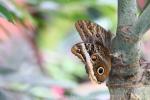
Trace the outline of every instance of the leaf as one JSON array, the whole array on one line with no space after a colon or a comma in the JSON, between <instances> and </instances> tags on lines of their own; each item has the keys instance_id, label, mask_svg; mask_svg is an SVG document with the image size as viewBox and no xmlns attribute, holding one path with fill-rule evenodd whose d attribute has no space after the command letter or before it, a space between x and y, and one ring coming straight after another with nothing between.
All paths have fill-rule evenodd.
<instances>
[{"instance_id":1,"label":"leaf","mask_svg":"<svg viewBox=\"0 0 150 100\"><path fill-rule=\"evenodd\" d=\"M0 16L3 17L4 17L8 20L12 22L14 21L14 14L10 11L4 6L0 4Z\"/></svg>"}]
</instances>

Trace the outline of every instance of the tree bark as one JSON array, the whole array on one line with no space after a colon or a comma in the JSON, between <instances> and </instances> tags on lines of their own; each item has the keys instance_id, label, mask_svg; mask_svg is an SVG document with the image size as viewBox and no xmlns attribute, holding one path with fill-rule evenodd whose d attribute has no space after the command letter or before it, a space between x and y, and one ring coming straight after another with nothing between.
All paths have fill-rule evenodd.
<instances>
[{"instance_id":1,"label":"tree bark","mask_svg":"<svg viewBox=\"0 0 150 100\"><path fill-rule=\"evenodd\" d=\"M137 16L138 12L137 7L136 0L118 0L118 23L116 36L112 41L112 48L111 46L112 54L112 67L107 85L109 89L110 93L110 99L113 100L150 100L150 94L149 96L150 90L150 71L147 69L150 65L147 64L145 65L139 62L143 59L141 59L140 50L140 45L141 39L143 35L150 27L150 6L149 4L139 17Z\"/></svg>"}]
</instances>

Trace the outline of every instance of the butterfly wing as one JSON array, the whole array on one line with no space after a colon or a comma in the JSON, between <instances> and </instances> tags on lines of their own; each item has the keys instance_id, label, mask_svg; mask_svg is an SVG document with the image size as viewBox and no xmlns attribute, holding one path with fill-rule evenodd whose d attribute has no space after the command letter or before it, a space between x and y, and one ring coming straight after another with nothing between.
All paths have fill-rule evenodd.
<instances>
[{"instance_id":1,"label":"butterfly wing","mask_svg":"<svg viewBox=\"0 0 150 100\"><path fill-rule=\"evenodd\" d=\"M108 49L105 47L98 45L94 45L90 43L86 43L80 42L82 43L78 43L74 45L73 46L71 50L73 54L77 56L85 65L86 66L85 68L88 75L91 81L96 83L100 83L104 81L108 76L110 71L111 64L109 54L108 56L109 52ZM95 48L99 48L100 46L101 50L100 53L95 53L94 47ZM102 74L98 72L99 68L102 68L103 70ZM104 51L107 53L102 52ZM94 58L96 59L93 59Z\"/></svg>"},{"instance_id":2,"label":"butterfly wing","mask_svg":"<svg viewBox=\"0 0 150 100\"><path fill-rule=\"evenodd\" d=\"M108 76L110 71L111 65L110 52L111 34L112 33L108 32L103 28L95 23L93 23L89 21L84 20L80 20L75 24L76 28L80 35L80 36L83 41L82 43L78 43L73 46L71 50L73 54L77 56L78 58L82 60L82 62L86 65L86 69L88 73L89 78L93 81L97 83L100 83L104 81Z\"/></svg>"},{"instance_id":3,"label":"butterfly wing","mask_svg":"<svg viewBox=\"0 0 150 100\"><path fill-rule=\"evenodd\" d=\"M82 51L83 48L81 44L82 43L78 43L72 46L74 47L71 48L71 52L76 56L85 64L86 63L86 59L84 54L83 53L83 49Z\"/></svg>"},{"instance_id":4,"label":"butterfly wing","mask_svg":"<svg viewBox=\"0 0 150 100\"><path fill-rule=\"evenodd\" d=\"M86 63L86 58L84 53L84 49L83 51L84 48L83 46L84 44L85 48L89 55L91 55L94 51L93 47L94 47L92 43L89 43L82 42L78 43L72 46L74 47L71 48L71 52L76 56L84 63Z\"/></svg>"},{"instance_id":5,"label":"butterfly wing","mask_svg":"<svg viewBox=\"0 0 150 100\"><path fill-rule=\"evenodd\" d=\"M84 20L80 20L76 22L75 25L76 28L80 35L82 40L85 42L98 42L105 46L105 47L110 48L111 40L111 32L107 31L102 27L97 24L90 21Z\"/></svg>"},{"instance_id":6,"label":"butterfly wing","mask_svg":"<svg viewBox=\"0 0 150 100\"><path fill-rule=\"evenodd\" d=\"M91 81L95 83L98 83L98 81L94 74L93 69L93 64L90 57L89 53L90 51L89 50L91 49L88 50L87 48L91 48L90 44L91 45L93 44L89 43L86 43L80 42L82 43L78 43L73 46L71 50L73 54L77 56L78 58L82 60L82 61L85 65L85 68L88 75Z\"/></svg>"}]
</instances>

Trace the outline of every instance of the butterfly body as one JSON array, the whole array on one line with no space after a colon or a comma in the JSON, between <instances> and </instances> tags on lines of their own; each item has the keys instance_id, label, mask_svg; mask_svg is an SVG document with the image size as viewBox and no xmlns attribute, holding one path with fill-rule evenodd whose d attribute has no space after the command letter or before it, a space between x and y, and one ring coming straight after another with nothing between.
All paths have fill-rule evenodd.
<instances>
[{"instance_id":1,"label":"butterfly body","mask_svg":"<svg viewBox=\"0 0 150 100\"><path fill-rule=\"evenodd\" d=\"M101 27L96 24L89 21L88 21L83 20L79 21L75 24L76 28L80 35L83 42L75 44L72 48L71 50L73 54L77 56L85 65L87 67L85 67L89 77L91 80L92 81L97 82L95 83L100 83L104 81L109 75L109 74L111 67L110 47L111 38L111 34Z\"/></svg>"}]
</instances>

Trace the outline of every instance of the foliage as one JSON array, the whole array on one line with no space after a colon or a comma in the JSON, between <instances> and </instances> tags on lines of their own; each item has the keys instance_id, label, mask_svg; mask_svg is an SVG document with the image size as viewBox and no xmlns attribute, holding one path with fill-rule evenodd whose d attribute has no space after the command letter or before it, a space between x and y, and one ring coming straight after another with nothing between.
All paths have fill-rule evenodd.
<instances>
[{"instance_id":1,"label":"foliage","mask_svg":"<svg viewBox=\"0 0 150 100\"><path fill-rule=\"evenodd\" d=\"M116 21L116 6L112 3L107 3L100 0L99 1L95 0L11 0L1 0L0 9L0 15L3 15L4 18L15 23L14 26L19 28L19 38L16 34L18 31L11 30L11 32L5 31L6 34L11 34L13 37L9 37L8 44L11 45L11 52L9 52L8 47L2 46L4 49L0 56L3 55L5 60L4 65L10 66L8 68L2 67L0 69L0 75L5 77L8 81L2 83L1 87L3 87L4 91L1 91L1 95L5 94L8 90L14 93L8 95L15 95L18 91L20 94L20 98L27 97L25 98L30 98L29 100L37 98L54 99L59 95L61 99L62 98L74 96L84 98L90 97L92 95L96 97L98 94L88 94L85 96L80 96L71 90L75 88L80 84L87 81L87 78L85 70L82 64L78 61L71 55L70 48L76 41L80 41L80 40L76 32L75 34L74 24L76 20L83 19L92 20L97 22L106 28L111 30L115 33ZM44 70L43 74L37 71L37 68L41 70L41 67L37 64L35 64L36 58L32 55L37 55L36 57L38 57L39 50L43 58L43 66ZM16 98L11 96L7 98L9 99L14 100ZM10 30L8 26L6 29ZM34 42L38 44L35 46ZM107 92L104 90L104 94ZM35 54L32 53L36 52Z\"/></svg>"},{"instance_id":2,"label":"foliage","mask_svg":"<svg viewBox=\"0 0 150 100\"><path fill-rule=\"evenodd\" d=\"M6 18L11 21L13 21L14 20L12 12L11 13L8 9L7 11L7 7L6 9L3 5L0 5L0 15Z\"/></svg>"}]
</instances>

